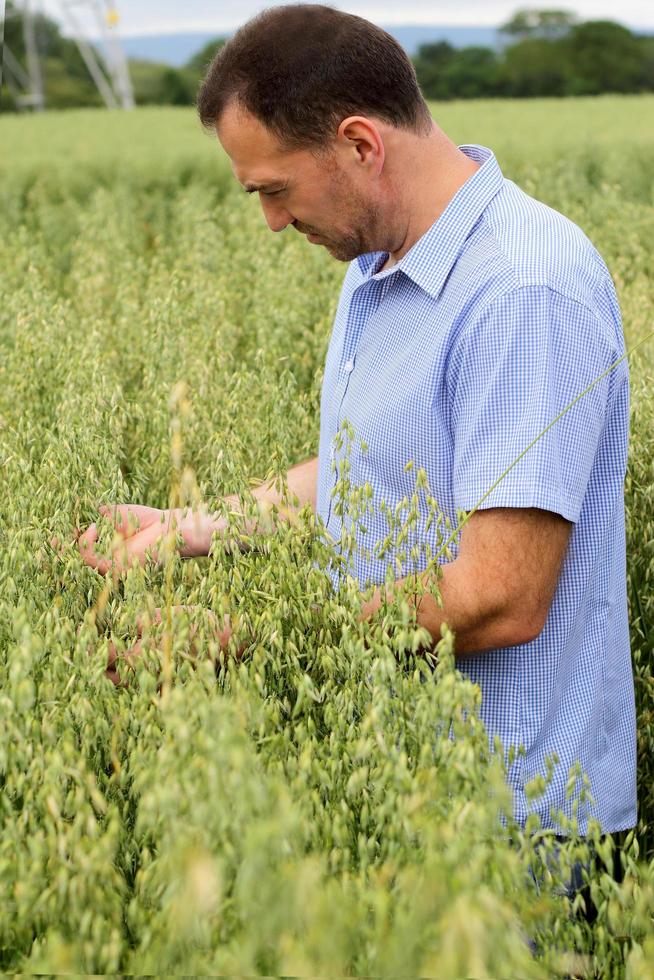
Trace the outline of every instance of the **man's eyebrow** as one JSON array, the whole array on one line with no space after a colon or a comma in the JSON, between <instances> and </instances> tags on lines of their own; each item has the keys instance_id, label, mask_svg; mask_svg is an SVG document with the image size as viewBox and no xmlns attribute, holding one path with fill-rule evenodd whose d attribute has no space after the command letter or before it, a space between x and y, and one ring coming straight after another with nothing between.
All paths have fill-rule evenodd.
<instances>
[{"instance_id":1,"label":"man's eyebrow","mask_svg":"<svg viewBox=\"0 0 654 980\"><path fill-rule=\"evenodd\" d=\"M281 188L286 185L281 181L272 181L274 182L260 184L252 183L247 183L242 187L246 193L251 193L262 190L268 190L272 188Z\"/></svg>"}]
</instances>

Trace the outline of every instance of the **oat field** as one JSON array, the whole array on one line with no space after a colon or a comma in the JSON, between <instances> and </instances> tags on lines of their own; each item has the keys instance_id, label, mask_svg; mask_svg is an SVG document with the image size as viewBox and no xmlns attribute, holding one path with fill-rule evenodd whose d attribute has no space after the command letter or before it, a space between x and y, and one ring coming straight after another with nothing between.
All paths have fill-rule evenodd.
<instances>
[{"instance_id":1,"label":"oat field","mask_svg":"<svg viewBox=\"0 0 654 980\"><path fill-rule=\"evenodd\" d=\"M431 660L415 652L419 638L402 603L374 627L357 623L358 589L332 590L325 568L331 554L309 510L273 535L256 534L248 552L237 547L238 519L232 516L224 546L205 559L183 561L171 550L164 561L105 578L81 562L72 531L95 521L100 503L129 502L161 507L238 493L246 505L253 480L275 477L317 452L322 367L345 266L293 231L270 234L257 201L242 193L223 154L186 109L142 109L130 114L76 111L0 119L0 890L0 968L3 972L348 976L652 976L654 967L654 713L654 338L630 357L632 417L626 492L630 618L638 713L640 827L614 843L620 883L598 862L589 885L598 917L589 925L561 892L571 861L587 857L588 844L573 837L556 860L549 835L513 827L502 767L478 718L479 691L457 673L448 632ZM506 176L577 222L601 251L617 284L628 347L654 330L654 96L434 105L433 116L454 139L492 147ZM199 614L172 616L118 688L105 675L109 648L129 649L142 611L179 605L232 613L254 638L241 661L218 657ZM192 626L210 655L193 662L188 653ZM607 863L612 842L598 844Z\"/></svg>"}]
</instances>

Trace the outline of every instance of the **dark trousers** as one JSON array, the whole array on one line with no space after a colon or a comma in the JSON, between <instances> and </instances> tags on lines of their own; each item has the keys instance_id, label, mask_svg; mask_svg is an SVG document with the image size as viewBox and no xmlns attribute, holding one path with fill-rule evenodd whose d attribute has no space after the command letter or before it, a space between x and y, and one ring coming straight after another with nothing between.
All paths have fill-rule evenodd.
<instances>
[{"instance_id":1,"label":"dark trousers","mask_svg":"<svg viewBox=\"0 0 654 980\"><path fill-rule=\"evenodd\" d=\"M622 863L620 859L620 849L628 831L613 834L614 849L610 861L611 867L596 853L595 848L591 846L590 866L586 866L589 877L593 877L597 872L610 874L616 882L621 883L624 875ZM591 925L597 920L597 910L591 898L590 888L584 879L584 865L578 861L572 868L571 878L567 890L568 895L571 900L579 893L583 896L584 904L583 919ZM566 842L566 838L557 836L556 840L562 843ZM602 836L601 841L607 839Z\"/></svg>"},{"instance_id":2,"label":"dark trousers","mask_svg":"<svg viewBox=\"0 0 654 980\"><path fill-rule=\"evenodd\" d=\"M623 879L623 869L620 857L620 851L627 832L613 834L614 848L611 861L612 867L608 867L606 863L597 853L595 848L590 844L590 860L585 864L580 861L572 866L570 878L564 892L571 901L580 893L583 898L583 905L575 914L576 918L592 927L597 918L597 910L591 898L590 888L585 879L592 879L597 872L608 872L619 884ZM536 942L527 936L526 941L535 956L537 951ZM568 838L557 836L555 840L563 845ZM532 878L538 888L538 878L532 869Z\"/></svg>"}]
</instances>

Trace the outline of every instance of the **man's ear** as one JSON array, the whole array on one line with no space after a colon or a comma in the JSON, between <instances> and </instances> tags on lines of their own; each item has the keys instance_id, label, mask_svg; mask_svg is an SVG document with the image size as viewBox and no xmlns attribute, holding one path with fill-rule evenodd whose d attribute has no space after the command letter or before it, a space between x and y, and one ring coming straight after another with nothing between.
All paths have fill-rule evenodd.
<instances>
[{"instance_id":1,"label":"man's ear","mask_svg":"<svg viewBox=\"0 0 654 980\"><path fill-rule=\"evenodd\" d=\"M337 135L337 140L341 145L349 143L349 149L355 154L358 163L373 167L377 174L381 173L385 157L385 150L382 136L378 128L372 120L362 116L350 116L341 121Z\"/></svg>"}]
</instances>

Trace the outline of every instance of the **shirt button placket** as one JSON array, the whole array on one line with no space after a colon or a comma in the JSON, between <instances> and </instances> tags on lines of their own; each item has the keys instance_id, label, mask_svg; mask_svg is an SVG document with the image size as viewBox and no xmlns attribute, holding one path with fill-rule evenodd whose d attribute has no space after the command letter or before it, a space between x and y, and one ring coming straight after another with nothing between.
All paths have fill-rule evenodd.
<instances>
[{"instance_id":1,"label":"shirt button placket","mask_svg":"<svg viewBox=\"0 0 654 980\"><path fill-rule=\"evenodd\" d=\"M358 311L354 304L354 296L351 311L355 311L352 321L345 333L344 352L349 346L348 357L342 365L341 372L336 389L338 408L336 414L336 430L339 431L342 420L342 408L352 372L355 366L355 353L361 332L367 322L379 306L381 295L378 283L370 280L357 290L355 294L361 290L362 295L370 294L372 289L376 300L369 307L364 315L360 306ZM332 492L339 478L338 462L331 475L331 488ZM332 443L330 447L330 470L336 458L336 451ZM327 523L331 519L333 498L330 492ZM362 298L360 294L358 301L361 304Z\"/></svg>"}]
</instances>

